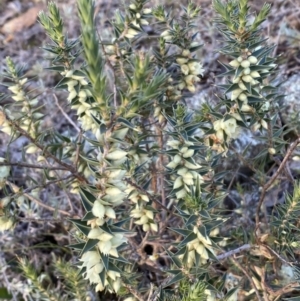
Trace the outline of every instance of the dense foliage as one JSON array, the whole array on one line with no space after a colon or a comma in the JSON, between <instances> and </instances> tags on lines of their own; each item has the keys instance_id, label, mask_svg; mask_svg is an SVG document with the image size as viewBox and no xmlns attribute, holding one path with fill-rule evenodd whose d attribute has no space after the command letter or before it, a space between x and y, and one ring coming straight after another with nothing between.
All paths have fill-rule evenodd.
<instances>
[{"instance_id":1,"label":"dense foliage","mask_svg":"<svg viewBox=\"0 0 300 301\"><path fill-rule=\"evenodd\" d=\"M53 258L53 270L65 279L63 289L57 290L54 283L40 276L27 259L19 257L19 264L27 280L30 300L124 300L129 301L159 300L163 301L176 300L279 300L283 297L290 297L299 290L297 259L299 245L298 220L300 187L289 170L288 163L300 141L298 136L293 142L284 139L289 130L282 124L279 102L283 96L279 93L277 58L272 56L273 47L261 33L260 26L270 13L270 5L264 4L257 14L251 13L247 0L229 1L213 0L217 27L223 38L223 46L218 49L229 61L221 63L223 84L219 86L214 101L208 99L192 107L190 97L198 88L197 84L205 71L197 54L201 44L198 40L195 21L201 14L201 8L192 3L182 9L182 14L178 17L160 5L152 9L146 0L135 0L116 13L110 24L110 36L102 37L96 26L93 0L78 0L77 4L82 34L76 39L70 39L64 31L63 21L55 3L49 2L48 12L41 12L38 19L52 42L45 48L51 62L50 72L56 72L60 79L54 88L65 92L65 100L76 114L76 122L69 120L73 126L67 134L48 129L45 123L45 111L35 92L29 89L29 80L19 67L8 57L2 84L7 86L7 94L2 96L15 101L1 107L0 116L1 131L10 136L12 142L22 136L26 138L22 162L13 162L9 151L1 158L0 173L2 191L0 229L13 231L14 226L29 216L30 206L42 207L53 213L52 222L70 223L73 242L68 248L76 251L78 270L64 259ZM235 178L228 182L235 168L233 164L225 169L224 162L229 162L232 157L246 165L251 171L259 193L254 210L246 209L246 189L238 182L237 189L242 200L235 208L232 216L228 216L224 203ZM286 195L284 203L275 205L271 214L265 207L266 194L279 182L284 172L294 190L293 195ZM53 184L75 196L69 200L72 211L63 204L46 202L42 192ZM261 142L262 147L254 157L249 156L248 147L238 151L233 142L250 133ZM14 178L13 166L36 169L36 177L28 177L23 187ZM79 217L71 203L79 196L85 212ZM267 166L273 163L278 164L271 175L267 173ZM97 295L86 288L86 280L93 288ZM37 213L33 220L44 220ZM148 35L147 28L156 34Z\"/></svg>"}]
</instances>

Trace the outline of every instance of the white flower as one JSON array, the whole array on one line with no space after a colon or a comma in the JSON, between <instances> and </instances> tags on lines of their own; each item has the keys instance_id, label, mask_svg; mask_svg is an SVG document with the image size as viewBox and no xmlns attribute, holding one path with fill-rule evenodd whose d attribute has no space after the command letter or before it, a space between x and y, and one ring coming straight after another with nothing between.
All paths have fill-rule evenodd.
<instances>
[{"instance_id":1,"label":"white flower","mask_svg":"<svg viewBox=\"0 0 300 301\"><path fill-rule=\"evenodd\" d=\"M5 178L9 175L10 169L10 167L8 166L0 166L0 178ZM0 162L4 162L5 160L4 158L0 157Z\"/></svg>"},{"instance_id":2,"label":"white flower","mask_svg":"<svg viewBox=\"0 0 300 301\"><path fill-rule=\"evenodd\" d=\"M92 211L93 215L101 219L103 219L105 212L105 208L103 204L98 200L96 200L93 205Z\"/></svg>"},{"instance_id":3,"label":"white flower","mask_svg":"<svg viewBox=\"0 0 300 301\"><path fill-rule=\"evenodd\" d=\"M232 118L229 119L223 122L224 130L226 132L227 136L231 137L235 134L237 127L236 119Z\"/></svg>"},{"instance_id":4,"label":"white flower","mask_svg":"<svg viewBox=\"0 0 300 301\"><path fill-rule=\"evenodd\" d=\"M171 41L173 38L171 34L170 30L164 30L166 31L162 32L160 36L166 41Z\"/></svg>"},{"instance_id":5,"label":"white flower","mask_svg":"<svg viewBox=\"0 0 300 301\"><path fill-rule=\"evenodd\" d=\"M24 92L22 91L19 92L19 93L11 97L16 101L20 101L24 100L25 96Z\"/></svg>"},{"instance_id":6,"label":"white flower","mask_svg":"<svg viewBox=\"0 0 300 301\"><path fill-rule=\"evenodd\" d=\"M187 161L185 161L184 164L185 167L191 170L196 169L202 168L200 167L202 166L196 163L191 163Z\"/></svg>"},{"instance_id":7,"label":"white flower","mask_svg":"<svg viewBox=\"0 0 300 301\"><path fill-rule=\"evenodd\" d=\"M159 231L158 230L158 225L154 223L150 223L150 228L155 232Z\"/></svg>"},{"instance_id":8,"label":"white flower","mask_svg":"<svg viewBox=\"0 0 300 301\"><path fill-rule=\"evenodd\" d=\"M186 88L192 93L196 92L196 87L193 85L187 85L187 87Z\"/></svg>"},{"instance_id":9,"label":"white flower","mask_svg":"<svg viewBox=\"0 0 300 301\"><path fill-rule=\"evenodd\" d=\"M36 145L32 144L30 144L26 150L26 153L31 154L32 154L38 151L38 149Z\"/></svg>"},{"instance_id":10,"label":"white flower","mask_svg":"<svg viewBox=\"0 0 300 301\"><path fill-rule=\"evenodd\" d=\"M242 78L243 81L246 82L251 83L253 79L250 75L244 75Z\"/></svg>"},{"instance_id":11,"label":"white flower","mask_svg":"<svg viewBox=\"0 0 300 301\"><path fill-rule=\"evenodd\" d=\"M15 94L17 94L21 91L21 87L18 85L15 85L8 87L9 90Z\"/></svg>"},{"instance_id":12,"label":"white flower","mask_svg":"<svg viewBox=\"0 0 300 301\"><path fill-rule=\"evenodd\" d=\"M105 206L105 215L109 218L114 219L116 218L116 214L113 208L107 206L106 208Z\"/></svg>"},{"instance_id":13,"label":"white flower","mask_svg":"<svg viewBox=\"0 0 300 301\"><path fill-rule=\"evenodd\" d=\"M248 68L250 66L250 62L247 60L245 60L241 62L241 66L244 68Z\"/></svg>"},{"instance_id":14,"label":"white flower","mask_svg":"<svg viewBox=\"0 0 300 301\"><path fill-rule=\"evenodd\" d=\"M73 70L69 70L69 72L68 70L65 76L66 77L67 77L71 78L73 75Z\"/></svg>"},{"instance_id":15,"label":"white flower","mask_svg":"<svg viewBox=\"0 0 300 301\"><path fill-rule=\"evenodd\" d=\"M72 101L77 95L77 93L75 89L74 89L72 90L71 90L69 95L67 99L68 101Z\"/></svg>"},{"instance_id":16,"label":"white flower","mask_svg":"<svg viewBox=\"0 0 300 301\"><path fill-rule=\"evenodd\" d=\"M99 241L99 243L97 244L99 248L99 249L104 255L108 255L111 249L111 242L109 241Z\"/></svg>"},{"instance_id":17,"label":"white flower","mask_svg":"<svg viewBox=\"0 0 300 301\"><path fill-rule=\"evenodd\" d=\"M267 130L268 130L268 126L267 122L263 119L262 118L261 123L262 127L266 129Z\"/></svg>"},{"instance_id":18,"label":"white flower","mask_svg":"<svg viewBox=\"0 0 300 301\"><path fill-rule=\"evenodd\" d=\"M11 229L13 225L13 219L11 218L9 218L5 216L1 216L0 219L0 231L3 231Z\"/></svg>"},{"instance_id":19,"label":"white flower","mask_svg":"<svg viewBox=\"0 0 300 301\"><path fill-rule=\"evenodd\" d=\"M238 98L238 96L242 93L242 89L235 89L237 90L233 90L231 96L231 101L232 101Z\"/></svg>"},{"instance_id":20,"label":"white flower","mask_svg":"<svg viewBox=\"0 0 300 301\"><path fill-rule=\"evenodd\" d=\"M180 191L176 192L176 197L177 199L184 198L186 196L187 192L185 189L185 188L181 189Z\"/></svg>"},{"instance_id":21,"label":"white flower","mask_svg":"<svg viewBox=\"0 0 300 301\"><path fill-rule=\"evenodd\" d=\"M188 58L184 58L180 57L176 59L176 62L180 65L182 65L188 62Z\"/></svg>"},{"instance_id":22,"label":"white flower","mask_svg":"<svg viewBox=\"0 0 300 301\"><path fill-rule=\"evenodd\" d=\"M250 74L252 78L259 78L260 76L260 74L256 71L252 71Z\"/></svg>"},{"instance_id":23,"label":"white flower","mask_svg":"<svg viewBox=\"0 0 300 301\"><path fill-rule=\"evenodd\" d=\"M276 150L273 148L268 148L268 152L272 155L276 154Z\"/></svg>"},{"instance_id":24,"label":"white flower","mask_svg":"<svg viewBox=\"0 0 300 301\"><path fill-rule=\"evenodd\" d=\"M188 57L190 54L190 50L186 49L185 48L182 52L182 55L186 57Z\"/></svg>"},{"instance_id":25,"label":"white flower","mask_svg":"<svg viewBox=\"0 0 300 301\"><path fill-rule=\"evenodd\" d=\"M110 160L119 160L125 158L127 154L127 152L122 150L117 150L113 151L107 154L106 158Z\"/></svg>"},{"instance_id":26,"label":"white flower","mask_svg":"<svg viewBox=\"0 0 300 301\"><path fill-rule=\"evenodd\" d=\"M152 13L152 9L148 8L144 9L143 12L144 14L148 14Z\"/></svg>"},{"instance_id":27,"label":"white flower","mask_svg":"<svg viewBox=\"0 0 300 301\"><path fill-rule=\"evenodd\" d=\"M183 158L189 158L193 156L194 154L194 150L193 149L189 149L184 153L183 154Z\"/></svg>"},{"instance_id":28,"label":"white flower","mask_svg":"<svg viewBox=\"0 0 300 301\"><path fill-rule=\"evenodd\" d=\"M204 69L202 68L202 64L198 62L190 62L192 63L188 63L188 66L190 70L190 73L194 75L199 75L203 76Z\"/></svg>"},{"instance_id":29,"label":"white flower","mask_svg":"<svg viewBox=\"0 0 300 301\"><path fill-rule=\"evenodd\" d=\"M252 56L250 56L250 58L249 56L247 60L252 64L256 64L258 61L256 57Z\"/></svg>"},{"instance_id":30,"label":"white flower","mask_svg":"<svg viewBox=\"0 0 300 301\"><path fill-rule=\"evenodd\" d=\"M243 90L247 90L247 88L243 82L241 81L239 81L238 84L240 89Z\"/></svg>"},{"instance_id":31,"label":"white flower","mask_svg":"<svg viewBox=\"0 0 300 301\"><path fill-rule=\"evenodd\" d=\"M195 75L191 74L186 76L185 77L185 81L188 87L189 86L193 86L193 85L195 82L199 82L201 80Z\"/></svg>"},{"instance_id":32,"label":"white flower","mask_svg":"<svg viewBox=\"0 0 300 301\"><path fill-rule=\"evenodd\" d=\"M236 68L239 67L240 64L241 63L236 60L233 60L229 62L229 65Z\"/></svg>"},{"instance_id":33,"label":"white flower","mask_svg":"<svg viewBox=\"0 0 300 301\"><path fill-rule=\"evenodd\" d=\"M181 70L184 75L188 75L189 71L190 71L188 65L184 64L182 65L181 66Z\"/></svg>"},{"instance_id":34,"label":"white flower","mask_svg":"<svg viewBox=\"0 0 300 301\"><path fill-rule=\"evenodd\" d=\"M246 94L242 93L238 96L238 99L244 102L247 102L248 99Z\"/></svg>"},{"instance_id":35,"label":"white flower","mask_svg":"<svg viewBox=\"0 0 300 301\"><path fill-rule=\"evenodd\" d=\"M183 186L183 184L182 177L177 177L176 180L175 180L173 185L173 189L177 189Z\"/></svg>"}]
</instances>

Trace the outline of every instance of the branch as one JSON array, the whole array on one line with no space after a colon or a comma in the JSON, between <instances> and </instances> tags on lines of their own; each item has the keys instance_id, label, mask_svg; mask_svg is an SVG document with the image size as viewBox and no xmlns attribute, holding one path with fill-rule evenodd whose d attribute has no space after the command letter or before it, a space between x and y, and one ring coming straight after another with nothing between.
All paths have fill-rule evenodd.
<instances>
[{"instance_id":1,"label":"branch","mask_svg":"<svg viewBox=\"0 0 300 301\"><path fill-rule=\"evenodd\" d=\"M135 183L128 179L125 179L126 182L131 185L145 194L152 200L159 205L168 212L171 213L173 212L170 210L165 206L158 200L152 195L147 191Z\"/></svg>"},{"instance_id":2,"label":"branch","mask_svg":"<svg viewBox=\"0 0 300 301\"><path fill-rule=\"evenodd\" d=\"M52 154L52 153L45 149L45 146L42 145L33 138L15 122L11 120L8 121L10 121L12 126L16 128L18 132L19 132L24 136L27 138L35 145L40 149L41 149L46 156L54 160L55 162L64 167L69 171L81 182L82 182L86 183L87 181L81 174L76 171L76 167L75 169L73 166L66 163L62 161Z\"/></svg>"},{"instance_id":3,"label":"branch","mask_svg":"<svg viewBox=\"0 0 300 301\"><path fill-rule=\"evenodd\" d=\"M57 170L69 170L65 167L50 167L39 165L26 163L20 162L0 162L0 166L15 166L29 168L40 169Z\"/></svg>"},{"instance_id":4,"label":"branch","mask_svg":"<svg viewBox=\"0 0 300 301\"><path fill-rule=\"evenodd\" d=\"M286 154L279 167L275 173L271 178L263 187L262 191L257 208L256 213L256 225L260 224L259 223L259 217L260 209L264 200L267 190L268 190L279 175L283 169L284 169L287 162L292 153L300 142L300 138L297 139L297 140L293 142L289 149L288 149Z\"/></svg>"},{"instance_id":5,"label":"branch","mask_svg":"<svg viewBox=\"0 0 300 301\"><path fill-rule=\"evenodd\" d=\"M215 257L219 260L222 260L232 256L243 251L248 250L252 247L251 246L250 244L246 244L238 248L227 252L219 255Z\"/></svg>"},{"instance_id":6,"label":"branch","mask_svg":"<svg viewBox=\"0 0 300 301\"><path fill-rule=\"evenodd\" d=\"M57 106L61 112L64 116L75 129L78 132L82 131L80 129L66 113L60 105L57 98L55 94L53 92L53 96L55 100L55 102Z\"/></svg>"},{"instance_id":7,"label":"branch","mask_svg":"<svg viewBox=\"0 0 300 301\"><path fill-rule=\"evenodd\" d=\"M250 282L252 286L255 291L257 297L259 301L263 301L263 300L260 295L258 290L253 280L246 269L244 269L240 263L234 258L231 258L231 260L234 264L235 265L243 272Z\"/></svg>"},{"instance_id":8,"label":"branch","mask_svg":"<svg viewBox=\"0 0 300 301\"><path fill-rule=\"evenodd\" d=\"M72 217L72 215L68 212L60 209L54 208L41 202L41 201L37 199L31 195L27 193L23 193L23 195L27 197L30 200L34 202L40 206L43 207L48 210L54 212L56 211L62 214L67 216ZM6 181L6 184L10 186L15 193L21 189L16 185L9 181Z\"/></svg>"},{"instance_id":9,"label":"branch","mask_svg":"<svg viewBox=\"0 0 300 301\"><path fill-rule=\"evenodd\" d=\"M73 175L68 175L70 176L67 176L63 178L58 179L46 182L46 183L39 185L34 186L27 188L24 190L23 189L23 193L28 193L35 189L44 188L45 188L49 185L58 183L59 182L67 180L73 177Z\"/></svg>"}]
</instances>

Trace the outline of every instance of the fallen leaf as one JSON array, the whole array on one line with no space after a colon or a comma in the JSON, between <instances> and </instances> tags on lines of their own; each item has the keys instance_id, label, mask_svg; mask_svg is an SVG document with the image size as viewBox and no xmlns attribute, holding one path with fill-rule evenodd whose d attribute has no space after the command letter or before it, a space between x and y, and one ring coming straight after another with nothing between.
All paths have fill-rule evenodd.
<instances>
[{"instance_id":1,"label":"fallen leaf","mask_svg":"<svg viewBox=\"0 0 300 301\"><path fill-rule=\"evenodd\" d=\"M17 17L10 20L3 25L0 31L5 34L12 34L26 29L33 25L36 22L38 14L41 9L41 7L40 6L36 6L31 8L24 13Z\"/></svg>"}]
</instances>

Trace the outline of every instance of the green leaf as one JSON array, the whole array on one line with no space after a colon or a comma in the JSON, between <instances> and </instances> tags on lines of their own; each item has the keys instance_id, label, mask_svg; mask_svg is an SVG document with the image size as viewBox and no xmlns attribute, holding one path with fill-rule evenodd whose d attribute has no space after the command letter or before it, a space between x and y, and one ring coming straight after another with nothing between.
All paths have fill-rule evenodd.
<instances>
[{"instance_id":1,"label":"green leaf","mask_svg":"<svg viewBox=\"0 0 300 301\"><path fill-rule=\"evenodd\" d=\"M164 288L169 286L173 284L178 282L186 277L184 273L182 272L180 272L168 282L163 286Z\"/></svg>"},{"instance_id":2,"label":"green leaf","mask_svg":"<svg viewBox=\"0 0 300 301\"><path fill-rule=\"evenodd\" d=\"M89 233L91 229L89 226L88 227L85 221L81 221L80 219L69 219L77 228L77 229L85 235L88 236Z\"/></svg>"},{"instance_id":3,"label":"green leaf","mask_svg":"<svg viewBox=\"0 0 300 301\"><path fill-rule=\"evenodd\" d=\"M0 287L0 299L12 299L12 295L9 294L8 290L4 287Z\"/></svg>"},{"instance_id":4,"label":"green leaf","mask_svg":"<svg viewBox=\"0 0 300 301\"><path fill-rule=\"evenodd\" d=\"M185 238L180 244L180 246L184 246L188 243L192 241L197 238L197 234L196 234L192 232L193 233L191 233L186 237Z\"/></svg>"},{"instance_id":5,"label":"green leaf","mask_svg":"<svg viewBox=\"0 0 300 301\"><path fill-rule=\"evenodd\" d=\"M91 211L89 213L88 211L82 219L83 221L87 221L95 219L95 217Z\"/></svg>"},{"instance_id":6,"label":"green leaf","mask_svg":"<svg viewBox=\"0 0 300 301\"><path fill-rule=\"evenodd\" d=\"M170 251L167 249L164 250L167 252L167 253L169 257L172 261L178 268L182 268L182 264L180 260ZM184 247L183 249L185 249Z\"/></svg>"},{"instance_id":7,"label":"green leaf","mask_svg":"<svg viewBox=\"0 0 300 301\"><path fill-rule=\"evenodd\" d=\"M109 256L102 253L100 249L100 256L103 262L105 270L108 271L109 269Z\"/></svg>"},{"instance_id":8,"label":"green leaf","mask_svg":"<svg viewBox=\"0 0 300 301\"><path fill-rule=\"evenodd\" d=\"M179 228L171 228L169 229L177 233L178 233L183 236L185 237L191 234L192 232L191 230L187 230Z\"/></svg>"},{"instance_id":9,"label":"green leaf","mask_svg":"<svg viewBox=\"0 0 300 301\"><path fill-rule=\"evenodd\" d=\"M81 256L86 252L90 251L92 249L98 244L99 240L97 239L88 239L88 240L85 245L84 248L83 248L80 256Z\"/></svg>"},{"instance_id":10,"label":"green leaf","mask_svg":"<svg viewBox=\"0 0 300 301\"><path fill-rule=\"evenodd\" d=\"M84 207L87 212L91 211L93 207L93 203L95 202L96 198L95 196L88 191L80 187L80 194L82 203Z\"/></svg>"},{"instance_id":11,"label":"green leaf","mask_svg":"<svg viewBox=\"0 0 300 301\"><path fill-rule=\"evenodd\" d=\"M199 217L196 215L191 215L187 221L186 220L185 226L188 227L190 225L195 223L195 222ZM191 232L192 231L186 230L183 231L187 231Z\"/></svg>"},{"instance_id":12,"label":"green leaf","mask_svg":"<svg viewBox=\"0 0 300 301\"><path fill-rule=\"evenodd\" d=\"M135 130L136 128L133 124L126 119L121 117L120 116L117 120L117 122L119 122L126 126L127 127L132 129Z\"/></svg>"},{"instance_id":13,"label":"green leaf","mask_svg":"<svg viewBox=\"0 0 300 301\"><path fill-rule=\"evenodd\" d=\"M76 250L80 250L80 251L84 248L85 244L86 243L78 243L76 244L72 244L66 246L68 247Z\"/></svg>"}]
</instances>

